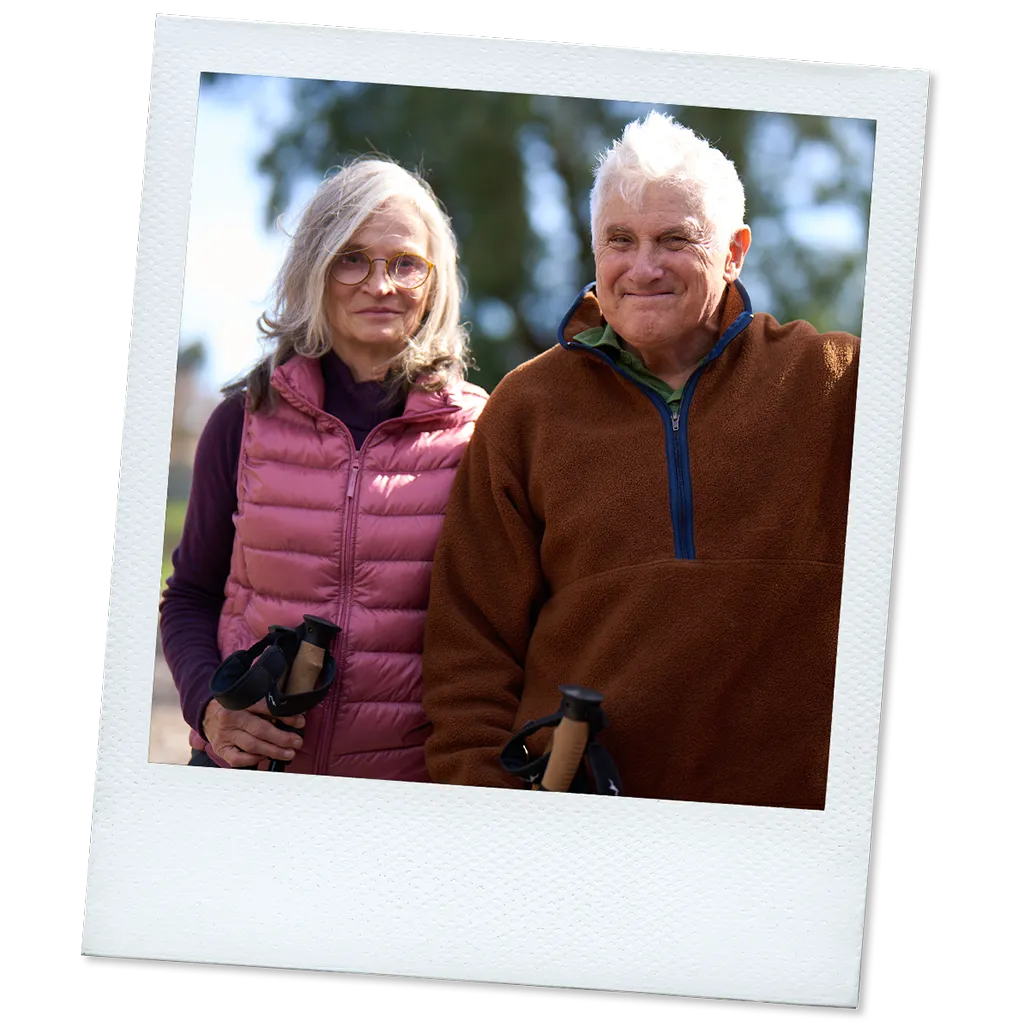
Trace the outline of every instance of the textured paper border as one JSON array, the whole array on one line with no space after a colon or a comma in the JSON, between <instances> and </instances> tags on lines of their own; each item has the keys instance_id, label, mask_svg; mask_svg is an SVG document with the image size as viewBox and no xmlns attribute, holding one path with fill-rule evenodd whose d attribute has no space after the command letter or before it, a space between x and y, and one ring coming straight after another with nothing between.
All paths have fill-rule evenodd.
<instances>
[{"instance_id":1,"label":"textured paper border","mask_svg":"<svg viewBox=\"0 0 1024 1024\"><path fill-rule=\"evenodd\" d=\"M923 153L927 76L922 72L510 41L162 18L157 22L83 945L86 954L293 967L854 1006L857 998ZM827 808L824 812L506 792L373 781L190 771L147 762L152 668L167 465L200 74L201 70L595 97L870 118L877 124L846 563L840 624Z\"/></svg>"}]
</instances>

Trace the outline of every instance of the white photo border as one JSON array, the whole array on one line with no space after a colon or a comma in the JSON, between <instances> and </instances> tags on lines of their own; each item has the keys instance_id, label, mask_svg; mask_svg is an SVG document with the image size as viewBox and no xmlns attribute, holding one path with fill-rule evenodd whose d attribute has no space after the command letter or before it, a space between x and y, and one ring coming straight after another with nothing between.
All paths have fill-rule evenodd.
<instances>
[{"instance_id":1,"label":"white photo border","mask_svg":"<svg viewBox=\"0 0 1024 1024\"><path fill-rule=\"evenodd\" d=\"M546 43L160 17L156 29L83 943L85 954L284 967L848 1006L857 1003L922 171L928 78L925 72ZM190 770L148 762L152 668L171 423L200 75L203 71L601 98L873 119L876 129L858 396L826 810L817 811L531 793L349 779Z\"/></svg>"}]
</instances>

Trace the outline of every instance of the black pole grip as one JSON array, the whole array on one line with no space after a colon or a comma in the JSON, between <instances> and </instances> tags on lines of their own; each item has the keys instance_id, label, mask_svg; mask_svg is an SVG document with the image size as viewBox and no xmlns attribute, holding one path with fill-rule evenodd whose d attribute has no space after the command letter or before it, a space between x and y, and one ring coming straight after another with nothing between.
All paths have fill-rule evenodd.
<instances>
[{"instance_id":1,"label":"black pole grip","mask_svg":"<svg viewBox=\"0 0 1024 1024\"><path fill-rule=\"evenodd\" d=\"M340 631L341 627L330 621L314 615L306 614L303 618L305 628L302 639L327 651L334 638Z\"/></svg>"},{"instance_id":2,"label":"black pole grip","mask_svg":"<svg viewBox=\"0 0 1024 1024\"><path fill-rule=\"evenodd\" d=\"M574 721L585 721L589 722L595 717L595 713L600 707L604 699L603 694L585 687L567 684L559 686L559 691L563 696L561 711L564 716Z\"/></svg>"}]
</instances>

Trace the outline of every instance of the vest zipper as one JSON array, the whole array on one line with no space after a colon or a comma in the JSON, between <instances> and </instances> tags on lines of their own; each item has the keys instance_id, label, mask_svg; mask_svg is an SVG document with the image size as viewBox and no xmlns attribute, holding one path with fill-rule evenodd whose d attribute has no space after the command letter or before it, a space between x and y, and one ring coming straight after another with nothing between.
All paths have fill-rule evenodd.
<instances>
[{"instance_id":1,"label":"vest zipper","mask_svg":"<svg viewBox=\"0 0 1024 1024\"><path fill-rule=\"evenodd\" d=\"M353 501L359 476L360 460L356 456L351 464L346 492L345 533L342 551L342 593L338 619L342 629L336 641L335 657L337 664L335 682L329 691L321 739L314 767L315 774L321 775L326 773L337 707L341 699L342 680L347 661L349 624L352 604L350 590L354 558L350 550L353 544L355 518ZM363 447L369 439L368 434Z\"/></svg>"},{"instance_id":2,"label":"vest zipper","mask_svg":"<svg viewBox=\"0 0 1024 1024\"><path fill-rule=\"evenodd\" d=\"M354 571L354 541L358 483L363 462L359 457L359 452L366 451L373 436L386 425L402 420L407 423L432 418L438 414L458 411L456 406L447 406L439 410L433 410L408 417L394 417L375 426L367 435L352 461L346 491L346 514L345 534L342 552L342 594L337 617L341 632L335 641L336 677L327 697L323 724L314 762L314 774L321 775L326 773L337 707L341 701L342 684L349 650L349 627L352 606L351 595L351 581ZM352 444L351 433L342 425Z\"/></svg>"}]
</instances>

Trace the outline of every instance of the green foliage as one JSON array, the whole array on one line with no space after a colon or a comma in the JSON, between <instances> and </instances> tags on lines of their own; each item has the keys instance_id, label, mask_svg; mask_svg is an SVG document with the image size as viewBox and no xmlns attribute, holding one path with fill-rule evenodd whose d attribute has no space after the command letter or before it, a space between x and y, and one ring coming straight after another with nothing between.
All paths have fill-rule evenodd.
<instances>
[{"instance_id":1,"label":"green foliage","mask_svg":"<svg viewBox=\"0 0 1024 1024\"><path fill-rule=\"evenodd\" d=\"M183 529L188 500L180 500L172 499L167 502L165 516L162 567L161 569L160 588L163 589L173 569L171 562L171 556L180 541Z\"/></svg>"},{"instance_id":2,"label":"green foliage","mask_svg":"<svg viewBox=\"0 0 1024 1024\"><path fill-rule=\"evenodd\" d=\"M207 355L205 342L200 338L187 343L182 343L179 347L177 359L177 372L181 373L200 368L205 363Z\"/></svg>"},{"instance_id":3,"label":"green foliage","mask_svg":"<svg viewBox=\"0 0 1024 1024\"><path fill-rule=\"evenodd\" d=\"M489 389L513 366L554 344L557 323L581 287L593 278L588 201L595 159L620 133L627 122L655 108L668 112L716 145L735 162L747 192L747 216L755 241L743 276L756 306L783 320L809 318L820 329L843 329L859 334L873 147L873 122L806 116L570 98L294 79L290 84L291 118L262 155L258 167L272 183L265 216L268 224L286 210L295 188L357 154L379 152L420 171L446 205L460 242L461 266L469 289L463 315L469 320L477 370L472 377ZM793 225L818 211L846 216L864 238L862 244L832 249L807 241ZM204 88L223 79L204 79Z\"/></svg>"}]
</instances>

